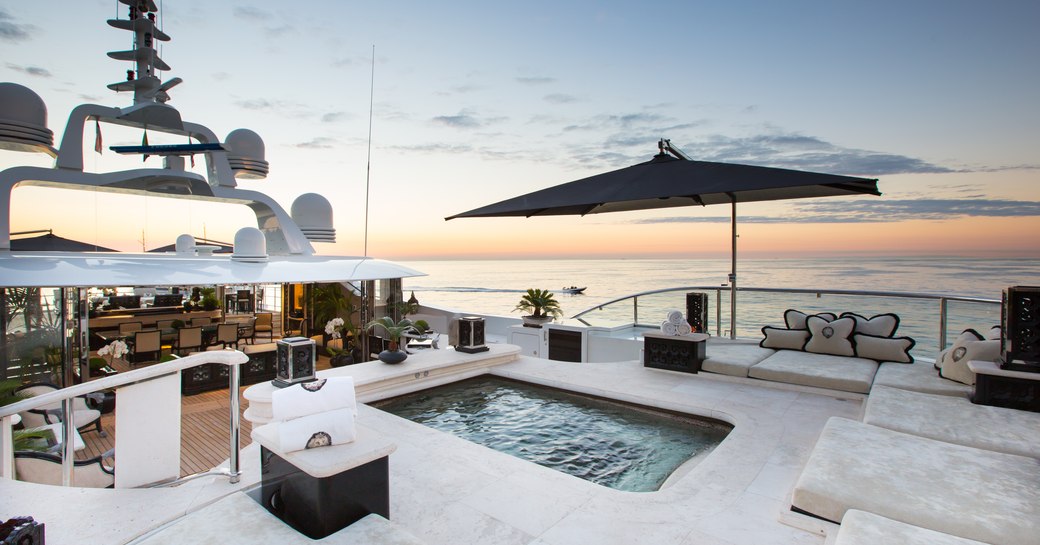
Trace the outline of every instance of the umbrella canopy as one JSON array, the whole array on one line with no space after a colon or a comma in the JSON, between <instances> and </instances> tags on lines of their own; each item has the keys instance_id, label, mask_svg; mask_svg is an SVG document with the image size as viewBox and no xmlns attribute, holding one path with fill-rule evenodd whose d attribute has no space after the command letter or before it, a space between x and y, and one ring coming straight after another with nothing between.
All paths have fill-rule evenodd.
<instances>
[{"instance_id":1,"label":"umbrella canopy","mask_svg":"<svg viewBox=\"0 0 1040 545\"><path fill-rule=\"evenodd\" d=\"M666 139L659 143L660 153L647 162L533 192L451 216L445 219L480 217L563 215L578 215L696 205L731 204L732 210L731 333L732 338L736 333L736 203L837 196L870 195L880 196L876 179L854 177L758 166L690 160L681 152L673 148Z\"/></svg>"},{"instance_id":2,"label":"umbrella canopy","mask_svg":"<svg viewBox=\"0 0 1040 545\"><path fill-rule=\"evenodd\" d=\"M11 239L11 251L71 252L116 252L113 249L69 239L55 235L51 232L40 236L16 239Z\"/></svg>"}]
</instances>

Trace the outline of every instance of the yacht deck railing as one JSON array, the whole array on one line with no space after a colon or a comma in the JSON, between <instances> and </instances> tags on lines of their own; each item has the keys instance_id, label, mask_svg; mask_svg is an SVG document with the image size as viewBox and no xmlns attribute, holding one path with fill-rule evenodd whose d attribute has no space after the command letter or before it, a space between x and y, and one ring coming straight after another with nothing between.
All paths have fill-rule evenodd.
<instances>
[{"instance_id":1,"label":"yacht deck railing","mask_svg":"<svg viewBox=\"0 0 1040 545\"><path fill-rule=\"evenodd\" d=\"M31 397L11 404L0 407L0 475L6 478L13 478L13 456L12 417L18 413L60 402L62 415L73 414L72 402L75 398L100 391L144 382L176 374L183 370L200 365L212 363L229 366L230 417L229 470L219 472L228 477L231 484L238 483L240 476L240 404L239 393L240 377L239 366L248 361L248 356L239 351L224 350L200 353L162 363L125 372ZM72 486L73 478L75 443L69 440L76 432L73 419L62 417L62 481L64 486ZM164 485L173 485L208 473L185 477ZM120 441L118 433L115 441Z\"/></svg>"},{"instance_id":2,"label":"yacht deck railing","mask_svg":"<svg viewBox=\"0 0 1040 545\"><path fill-rule=\"evenodd\" d=\"M919 301L937 301L939 305L938 312L938 349L946 348L950 301L1000 306L1001 300L994 299L946 294L920 293L885 291L822 289L737 287L737 291L748 293L793 294L814 295L818 298L823 295L852 296L879 298L895 298ZM612 305L619 305L631 299L632 304L632 324L639 327L639 302L641 298L672 292L703 291L715 292L715 327L717 336L722 336L722 298L723 292L729 293L731 287L725 286L686 286L649 290L628 295L597 304L573 315L573 319L584 321L583 317ZM731 337L736 337L736 331L731 318L729 333ZM643 324L652 327L657 324Z\"/></svg>"}]
</instances>

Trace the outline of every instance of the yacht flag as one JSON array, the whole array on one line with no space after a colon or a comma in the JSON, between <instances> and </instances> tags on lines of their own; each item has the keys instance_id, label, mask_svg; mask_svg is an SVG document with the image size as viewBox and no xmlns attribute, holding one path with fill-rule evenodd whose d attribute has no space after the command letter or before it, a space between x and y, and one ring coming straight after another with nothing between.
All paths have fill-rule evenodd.
<instances>
[{"instance_id":1,"label":"yacht flag","mask_svg":"<svg viewBox=\"0 0 1040 545\"><path fill-rule=\"evenodd\" d=\"M94 149L97 154L102 154L103 145L102 142L102 136L98 119L95 117L96 131L96 135Z\"/></svg>"}]
</instances>

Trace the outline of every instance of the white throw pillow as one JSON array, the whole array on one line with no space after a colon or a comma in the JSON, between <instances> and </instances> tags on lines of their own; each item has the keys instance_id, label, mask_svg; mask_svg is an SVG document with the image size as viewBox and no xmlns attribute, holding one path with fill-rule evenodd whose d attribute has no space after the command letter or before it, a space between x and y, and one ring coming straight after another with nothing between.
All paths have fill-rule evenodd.
<instances>
[{"instance_id":1,"label":"white throw pillow","mask_svg":"<svg viewBox=\"0 0 1040 545\"><path fill-rule=\"evenodd\" d=\"M881 362L913 363L915 359L909 354L915 343L914 339L907 337L898 337L876 336L859 333L854 333L853 338L856 356Z\"/></svg>"},{"instance_id":2,"label":"white throw pillow","mask_svg":"<svg viewBox=\"0 0 1040 545\"><path fill-rule=\"evenodd\" d=\"M792 309L789 309L784 312L784 318L788 329L807 329L806 322L807 317L810 316L803 312ZM837 318L835 314L827 312L815 314L815 315L830 321L831 321Z\"/></svg>"},{"instance_id":3,"label":"white throw pillow","mask_svg":"<svg viewBox=\"0 0 1040 545\"><path fill-rule=\"evenodd\" d=\"M990 329L986 335L986 340L1000 340L1002 336L1002 329L1000 325L993 325Z\"/></svg>"},{"instance_id":4,"label":"white throw pillow","mask_svg":"<svg viewBox=\"0 0 1040 545\"><path fill-rule=\"evenodd\" d=\"M898 316L891 313L879 314L874 316L869 319L851 312L843 312L840 317L851 317L856 321L855 332L878 337L892 337L899 326L900 321Z\"/></svg>"},{"instance_id":5,"label":"white throw pillow","mask_svg":"<svg viewBox=\"0 0 1040 545\"><path fill-rule=\"evenodd\" d=\"M841 356L855 356L855 350L850 337L855 327L855 322L851 317L839 318L829 322L825 317L816 316L809 316L806 320L806 324L811 336L805 345L804 350L808 352Z\"/></svg>"},{"instance_id":6,"label":"white throw pillow","mask_svg":"<svg viewBox=\"0 0 1040 545\"><path fill-rule=\"evenodd\" d=\"M967 367L970 360L993 361L1000 356L1000 340L958 340L951 349L940 371L940 376L969 385L975 385L976 375Z\"/></svg>"},{"instance_id":7,"label":"white throw pillow","mask_svg":"<svg viewBox=\"0 0 1040 545\"><path fill-rule=\"evenodd\" d=\"M963 346L963 343L970 341L977 341L984 340L982 335L981 335L973 329L965 329L954 341L952 346ZM941 370L950 360L952 349L952 347L941 351L936 359L935 366L936 369Z\"/></svg>"},{"instance_id":8,"label":"white throw pillow","mask_svg":"<svg viewBox=\"0 0 1040 545\"><path fill-rule=\"evenodd\" d=\"M809 331L805 329L790 329L776 328L768 326L762 328L764 337L759 346L766 348L796 350L801 351L809 337Z\"/></svg>"}]
</instances>

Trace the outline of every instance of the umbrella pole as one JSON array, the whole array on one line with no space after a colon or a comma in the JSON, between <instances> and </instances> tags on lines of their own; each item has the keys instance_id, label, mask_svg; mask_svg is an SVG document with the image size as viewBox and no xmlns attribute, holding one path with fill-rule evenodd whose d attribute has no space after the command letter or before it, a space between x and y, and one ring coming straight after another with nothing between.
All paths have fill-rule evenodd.
<instances>
[{"instance_id":1,"label":"umbrella pole","mask_svg":"<svg viewBox=\"0 0 1040 545\"><path fill-rule=\"evenodd\" d=\"M729 278L731 291L730 298L731 313L730 318L731 323L730 332L730 338L735 340L736 336L737 312L737 282L736 278L737 256L737 223L736 200L733 196L731 207L731 230L732 234L731 259L731 271Z\"/></svg>"}]
</instances>

